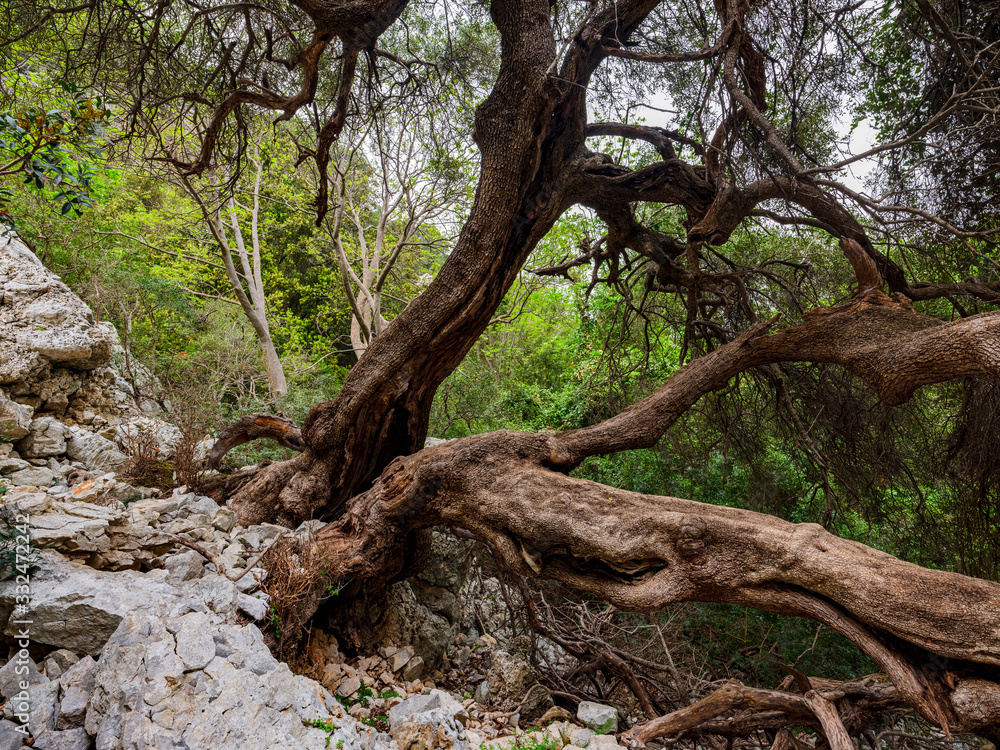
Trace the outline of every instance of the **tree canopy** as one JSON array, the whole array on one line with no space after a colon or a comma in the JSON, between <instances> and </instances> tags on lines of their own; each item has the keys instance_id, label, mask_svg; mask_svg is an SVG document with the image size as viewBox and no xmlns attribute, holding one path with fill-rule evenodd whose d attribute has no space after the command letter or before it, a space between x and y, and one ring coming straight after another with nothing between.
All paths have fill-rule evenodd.
<instances>
[{"instance_id":1,"label":"tree canopy","mask_svg":"<svg viewBox=\"0 0 1000 750\"><path fill-rule=\"evenodd\" d=\"M118 113L107 146L115 157L167 169L184 181L220 173L219 204L238 192L263 120L288 159L285 173L313 186L310 221L327 229L354 312L356 360L335 395L312 406L292 441L302 453L240 476L229 502L243 523L327 520L317 539L329 581L386 580L413 571L426 528L443 523L485 543L501 566L520 576L555 580L629 610L647 611L684 601L727 602L820 621L854 641L890 677L899 698L945 731L973 731L996 740L1000 731L1000 549L1000 408L1000 263L997 259L997 128L1000 111L1000 5L959 0L688 0L412 2L405 0L306 0L223 3L21 2L4 3L0 46L7 101L26 107L13 82L27 69L100 97ZM464 367L488 366L510 346L535 359L540 372L568 355L525 328L523 342L503 341L495 326L545 282L544 306L582 305L580 341L600 341L601 357L575 360L590 369L586 401L546 407L552 419L533 419L526 406L517 429L453 418ZM765 481L775 440L800 457L818 498L790 520L731 504L705 504L650 489L600 484L605 456L662 447L667 457L684 452L678 421L707 431ZM958 559L906 561L829 532L894 516L900 494L948 516ZM412 282L440 261L411 260L410 293L384 316L372 295L381 267L368 256L352 279L342 233L344 215L355 216L353 241L364 256L366 225L378 226L379 248L412 243L446 256L429 283ZM813 715L831 747L848 748L836 712L807 690L801 699L756 696L761 708ZM644 743L680 725L650 715L630 736ZM23 147L10 141L11 164L45 179ZM461 438L424 448L432 418ZM245 422L227 435L227 447L269 431ZM382 180L366 206L349 188L365 179ZM13 115L7 126L25 138L46 136ZM388 211L394 197L423 195L428 204L406 199L403 219ZM289 247L319 238L297 222Z\"/></svg>"}]
</instances>

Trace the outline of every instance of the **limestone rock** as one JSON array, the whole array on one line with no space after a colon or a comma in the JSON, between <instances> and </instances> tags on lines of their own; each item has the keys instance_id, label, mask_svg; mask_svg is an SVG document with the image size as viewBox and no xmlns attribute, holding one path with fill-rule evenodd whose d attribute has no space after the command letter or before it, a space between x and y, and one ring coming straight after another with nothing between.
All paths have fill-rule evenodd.
<instances>
[{"instance_id":1,"label":"limestone rock","mask_svg":"<svg viewBox=\"0 0 1000 750\"><path fill-rule=\"evenodd\" d=\"M152 437L156 445L157 453L157 458L165 460L172 458L183 439L181 431L178 427L163 420L149 417L143 417L131 421L127 424L118 427L115 434L114 441L120 447L127 447L139 434L146 434Z\"/></svg>"},{"instance_id":2,"label":"limestone rock","mask_svg":"<svg viewBox=\"0 0 1000 750\"><path fill-rule=\"evenodd\" d=\"M188 550L179 554L168 557L164 562L164 567L170 572L169 581L176 582L191 580L200 578L204 571L204 558L198 553L193 550Z\"/></svg>"},{"instance_id":3,"label":"limestone rock","mask_svg":"<svg viewBox=\"0 0 1000 750\"><path fill-rule=\"evenodd\" d=\"M268 608L267 601L244 593L240 593L237 598L237 607L253 619L257 621L261 621L266 617Z\"/></svg>"},{"instance_id":4,"label":"limestone rock","mask_svg":"<svg viewBox=\"0 0 1000 750\"><path fill-rule=\"evenodd\" d=\"M611 706L583 700L578 706L577 717L581 723L599 735L604 734L616 734L618 730L617 710Z\"/></svg>"},{"instance_id":5,"label":"limestone rock","mask_svg":"<svg viewBox=\"0 0 1000 750\"><path fill-rule=\"evenodd\" d=\"M96 667L96 663L92 656L87 655L75 664L60 677L60 684L63 690L67 691L73 688L78 688L89 695L92 691L94 686L94 674Z\"/></svg>"},{"instance_id":6,"label":"limestone rock","mask_svg":"<svg viewBox=\"0 0 1000 750\"><path fill-rule=\"evenodd\" d=\"M19 441L17 445L18 451L21 456L27 458L38 458L61 455L66 452L68 427L53 417L39 417L31 421L29 427L29 434Z\"/></svg>"},{"instance_id":7,"label":"limestone rock","mask_svg":"<svg viewBox=\"0 0 1000 750\"><path fill-rule=\"evenodd\" d=\"M0 363L0 384L26 380L54 362L81 370L108 364L112 351L112 342L105 331L96 324L92 312L56 275L47 270L34 254L17 238L0 239L0 281L0 349L6 353Z\"/></svg>"},{"instance_id":8,"label":"limestone rock","mask_svg":"<svg viewBox=\"0 0 1000 750\"><path fill-rule=\"evenodd\" d=\"M444 748L454 750L467 750L471 747L465 729L470 717L459 701L446 692L434 689L427 695L418 695L403 701L390 709L388 716L392 736L399 748L419 749Z\"/></svg>"},{"instance_id":9,"label":"limestone rock","mask_svg":"<svg viewBox=\"0 0 1000 750\"><path fill-rule=\"evenodd\" d=\"M20 730L18 725L3 719L0 723L0 750L19 750L22 746L22 741L26 737Z\"/></svg>"},{"instance_id":10,"label":"limestone rock","mask_svg":"<svg viewBox=\"0 0 1000 750\"><path fill-rule=\"evenodd\" d=\"M10 474L8 478L11 483L18 486L39 487L49 487L59 476L57 473L46 467L28 467Z\"/></svg>"},{"instance_id":11,"label":"limestone rock","mask_svg":"<svg viewBox=\"0 0 1000 750\"><path fill-rule=\"evenodd\" d=\"M38 750L89 750L91 746L91 739L83 728L75 728L63 731L57 730L46 730L38 734L34 739L32 746Z\"/></svg>"},{"instance_id":12,"label":"limestone rock","mask_svg":"<svg viewBox=\"0 0 1000 750\"><path fill-rule=\"evenodd\" d=\"M25 469L32 467L28 462L14 456L7 456L0 459L0 475L6 475Z\"/></svg>"},{"instance_id":13,"label":"limestone rock","mask_svg":"<svg viewBox=\"0 0 1000 750\"><path fill-rule=\"evenodd\" d=\"M34 661L29 658L20 658L16 656L6 663L0 670L0 698L9 699L18 693L22 688L20 683L25 682L29 687L47 682L47 678L40 674ZM26 674L18 674L18 669L27 669Z\"/></svg>"},{"instance_id":14,"label":"limestone rock","mask_svg":"<svg viewBox=\"0 0 1000 750\"><path fill-rule=\"evenodd\" d=\"M166 615L172 612L179 614L189 611L206 611L213 606L218 613L227 614L233 612L236 590L232 583L217 576L200 580L198 585L181 589L131 570L108 573L68 561L54 552L42 552L42 563L32 582L32 599L23 618L33 620L32 637L34 641L70 649L78 653L97 654L127 613L137 611ZM17 631L13 622L16 588L13 581L0 582L0 622L6 623L5 633L11 635ZM232 595L226 596L226 583L232 590Z\"/></svg>"},{"instance_id":15,"label":"limestone rock","mask_svg":"<svg viewBox=\"0 0 1000 750\"><path fill-rule=\"evenodd\" d=\"M498 649L494 654L493 662L487 675L489 683L489 692L492 699L506 705L515 706L521 703L527 697L521 708L521 716L528 720L538 718L554 705L551 697L544 688L534 686L540 683L540 676L531 664L523 658Z\"/></svg>"},{"instance_id":16,"label":"limestone rock","mask_svg":"<svg viewBox=\"0 0 1000 750\"><path fill-rule=\"evenodd\" d=\"M66 453L71 459L81 462L92 471L104 473L120 471L129 461L128 457L118 449L114 443L98 434L83 429L79 427L70 427L67 434Z\"/></svg>"},{"instance_id":17,"label":"limestone rock","mask_svg":"<svg viewBox=\"0 0 1000 750\"><path fill-rule=\"evenodd\" d=\"M332 696L311 679L292 675L287 666L279 663L270 656L256 627L231 625L216 615L204 614L197 625L215 644L216 654L204 668L187 670L177 651L181 638L173 637L194 624L189 618L153 617L132 613L125 618L104 649L95 676L95 685L84 727L95 738L97 750L136 750L150 748L212 748L216 750L250 750L254 748L298 748L309 750L337 747L343 750L388 750L389 738L348 718ZM314 727L313 723L323 723L330 731Z\"/></svg>"},{"instance_id":18,"label":"limestone rock","mask_svg":"<svg viewBox=\"0 0 1000 750\"><path fill-rule=\"evenodd\" d=\"M20 440L30 433L30 425L34 411L32 407L14 402L0 391L0 440L13 441Z\"/></svg>"},{"instance_id":19,"label":"limestone rock","mask_svg":"<svg viewBox=\"0 0 1000 750\"><path fill-rule=\"evenodd\" d=\"M64 649L59 649L47 655L43 662L43 666L46 676L51 680L57 679L79 661L79 657L71 651Z\"/></svg>"},{"instance_id":20,"label":"limestone rock","mask_svg":"<svg viewBox=\"0 0 1000 750\"><path fill-rule=\"evenodd\" d=\"M71 687L64 691L59 707L56 723L56 729L62 730L79 728L83 726L90 694L77 687Z\"/></svg>"}]
</instances>

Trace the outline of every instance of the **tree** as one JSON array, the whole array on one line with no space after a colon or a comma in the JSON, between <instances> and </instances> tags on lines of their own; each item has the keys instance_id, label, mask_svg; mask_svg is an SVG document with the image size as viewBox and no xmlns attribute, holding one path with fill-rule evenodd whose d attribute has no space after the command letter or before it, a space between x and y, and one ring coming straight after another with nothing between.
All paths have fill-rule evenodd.
<instances>
[{"instance_id":1,"label":"tree","mask_svg":"<svg viewBox=\"0 0 1000 750\"><path fill-rule=\"evenodd\" d=\"M997 269L988 262L995 235L991 225L958 226L926 208L866 196L837 177L862 158L897 153L918 164L945 112L995 122L998 55L994 43L954 26L928 2L879 6L822 2L720 0L712 5L636 0L582 6L526 0L494 0L489 13L501 43L500 67L489 93L476 110L474 133L481 165L475 200L447 261L431 284L372 341L335 399L314 406L301 428L302 455L261 469L230 501L244 524L268 520L292 523L319 515L330 521L316 541L334 579L392 578L413 564L412 535L435 524L450 524L485 542L500 563L520 576L552 578L627 609L650 610L681 601L731 602L821 621L849 637L889 674L899 698L946 731L974 731L997 740L1000 723L1000 584L921 567L831 535L817 524L797 524L742 510L627 492L570 476L585 458L654 444L692 404L743 374L764 371L780 397L788 362L834 364L863 382L887 404L902 404L921 388L956 379L1000 377ZM532 251L565 211L584 205L603 221L608 233L566 264L596 263L612 283L643 270L649 292L675 295L683 305L682 348L687 362L654 393L602 422L561 434L489 433L423 449L433 395L485 329ZM115 85L139 128L151 103L162 110L198 107L212 114L194 159L176 166L194 175L240 144L239 118L242 106L269 109L288 120L322 97L329 106L314 145L303 152L325 176L356 86L381 87L400 69L406 82L451 73L457 54L437 60L406 59L379 49L380 35L420 11L403 0L298 0L290 13L276 4L149 7L147 15L97 0L86 9L22 4L7 25L47 33L80 13L101 14L136 62ZM860 155L841 155L832 119L857 79L870 71L879 33L900 23L914 24L913 39L930 40L937 53L914 76L917 89L935 77L935 60L959 61L950 92L934 114ZM852 281L847 299L833 288L811 300L805 292L812 265L796 257L730 258L727 243L740 227L753 220L818 230L837 238ZM986 258L975 278L954 278L930 248L892 256L885 237L914 236L918 221L952 236L947 252ZM629 114L648 89L667 91L680 114L666 128L644 125ZM784 709L811 711L834 748L851 746L831 705L809 693ZM649 146L632 164L587 147L595 137L626 138ZM645 204L676 206L684 214L681 235L642 222ZM89 61L105 59L95 31L76 44ZM319 85L327 56L340 61L330 95ZM652 739L662 726L652 722L631 732L634 741ZM595 101L622 121L592 119ZM321 220L331 199L322 181L317 205ZM779 310L792 320L776 330Z\"/></svg>"},{"instance_id":2,"label":"tree","mask_svg":"<svg viewBox=\"0 0 1000 750\"><path fill-rule=\"evenodd\" d=\"M258 145L256 152L249 157L253 167L253 182L250 190L251 202L249 206L238 205L234 194L220 204L219 184L214 186L214 195L206 196L187 176L181 175L180 180L189 196L195 200L219 250L230 286L251 325L263 351L265 368L271 396L287 393L288 388L283 366L274 344L268 319L262 267L261 234L259 227L261 184L264 168ZM246 219L240 217L249 215L249 247L245 237ZM240 264L238 269L234 259L234 246Z\"/></svg>"},{"instance_id":3,"label":"tree","mask_svg":"<svg viewBox=\"0 0 1000 750\"><path fill-rule=\"evenodd\" d=\"M360 133L350 133L340 140L342 155L328 179L337 198L336 210L321 225L333 248L341 274L344 292L351 309L350 343L359 358L375 336L382 333L388 323L383 302L388 290L387 283L403 254L443 245L446 239L432 223L437 221L443 227L449 215L460 213L465 199L463 174L456 156L443 153L439 134L429 136L427 119L458 138L454 128L448 127L439 113L411 111L379 117ZM365 153L371 139L371 153Z\"/></svg>"}]
</instances>

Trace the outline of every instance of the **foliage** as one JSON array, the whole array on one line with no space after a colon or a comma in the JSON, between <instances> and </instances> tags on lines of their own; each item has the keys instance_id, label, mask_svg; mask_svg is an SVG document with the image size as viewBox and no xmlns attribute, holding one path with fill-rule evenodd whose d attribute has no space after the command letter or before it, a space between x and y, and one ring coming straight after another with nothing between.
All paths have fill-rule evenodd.
<instances>
[{"instance_id":1,"label":"foliage","mask_svg":"<svg viewBox=\"0 0 1000 750\"><path fill-rule=\"evenodd\" d=\"M33 92L43 100L38 104L25 103L20 107L0 112L0 179L20 177L23 182L59 204L62 216L72 212L79 216L84 208L92 205L91 188L95 173L93 162L101 160L106 142L105 130L110 118L110 109L100 95L89 95L68 81L59 81L60 92ZM0 184L0 220L12 225L16 219L9 211L13 190Z\"/></svg>"}]
</instances>

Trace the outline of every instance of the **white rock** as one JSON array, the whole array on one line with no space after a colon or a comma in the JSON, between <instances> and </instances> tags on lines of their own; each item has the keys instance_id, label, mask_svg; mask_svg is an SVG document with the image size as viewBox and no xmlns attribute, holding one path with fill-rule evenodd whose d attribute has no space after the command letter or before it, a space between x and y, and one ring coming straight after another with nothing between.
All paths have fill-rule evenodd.
<instances>
[{"instance_id":1,"label":"white rock","mask_svg":"<svg viewBox=\"0 0 1000 750\"><path fill-rule=\"evenodd\" d=\"M65 424L52 417L41 417L32 420L29 426L29 434L17 443L18 453L25 458L41 458L60 455L66 452L67 444L66 440L68 429Z\"/></svg>"},{"instance_id":2,"label":"white rock","mask_svg":"<svg viewBox=\"0 0 1000 750\"><path fill-rule=\"evenodd\" d=\"M240 593L237 597L237 607L253 619L257 621L263 620L267 614L268 606L266 601L248 594Z\"/></svg>"},{"instance_id":3,"label":"white rock","mask_svg":"<svg viewBox=\"0 0 1000 750\"><path fill-rule=\"evenodd\" d=\"M616 709L610 706L588 701L583 701L578 705L577 718L586 726L597 734L616 734L618 730L618 719Z\"/></svg>"},{"instance_id":4,"label":"white rock","mask_svg":"<svg viewBox=\"0 0 1000 750\"><path fill-rule=\"evenodd\" d=\"M141 611L162 616L190 611L207 611L211 606L224 615L232 612L235 598L235 586L227 607L225 596L220 594L218 585L201 588L197 585L180 588L161 581L151 580L137 571L125 570L113 573L98 571L84 565L68 561L55 552L43 551L40 569L32 578L32 596L27 612L22 615L14 615L16 588L14 580L0 582L0 622L6 623L5 633L12 636L18 629L12 621L19 618L32 620L32 640L69 649L78 653L97 654L128 612Z\"/></svg>"},{"instance_id":5,"label":"white rock","mask_svg":"<svg viewBox=\"0 0 1000 750\"><path fill-rule=\"evenodd\" d=\"M120 447L126 447L140 435L149 435L153 438L157 452L157 458L166 460L172 458L183 439L182 432L177 426L160 419L149 417L141 417L117 428L114 439L116 444Z\"/></svg>"},{"instance_id":6,"label":"white rock","mask_svg":"<svg viewBox=\"0 0 1000 750\"><path fill-rule=\"evenodd\" d=\"M83 463L89 470L102 473L119 471L129 462L129 458L117 448L114 443L98 434L74 426L68 429L66 450L66 454L73 460Z\"/></svg>"},{"instance_id":7,"label":"white rock","mask_svg":"<svg viewBox=\"0 0 1000 750\"><path fill-rule=\"evenodd\" d=\"M21 241L15 238L0 239L0 279L4 280L2 284L3 313L0 317L0 351L5 352L0 362L0 384L26 380L52 363L62 363L82 370L108 364L112 351L112 342L106 331L96 324L91 311L55 274L51 273Z\"/></svg>"},{"instance_id":8,"label":"white rock","mask_svg":"<svg viewBox=\"0 0 1000 750\"><path fill-rule=\"evenodd\" d=\"M95 737L97 750L145 750L149 748L211 748L215 750L251 750L269 748L317 750L335 746L344 750L389 750L389 738L351 720L321 685L302 676L293 676L286 665L278 663L269 654L257 627L228 625L222 618L210 615L198 627L213 640L217 655L203 668L186 671L174 649L170 628L178 632L177 649L182 642L180 621L130 613L110 639L101 656L85 727ZM306 724L317 720L334 728L329 732ZM180 620L190 622L190 614Z\"/></svg>"},{"instance_id":9,"label":"white rock","mask_svg":"<svg viewBox=\"0 0 1000 750\"><path fill-rule=\"evenodd\" d=\"M32 417L34 411L32 407L14 402L0 391L0 440L12 441L19 440L29 434Z\"/></svg>"}]
</instances>

